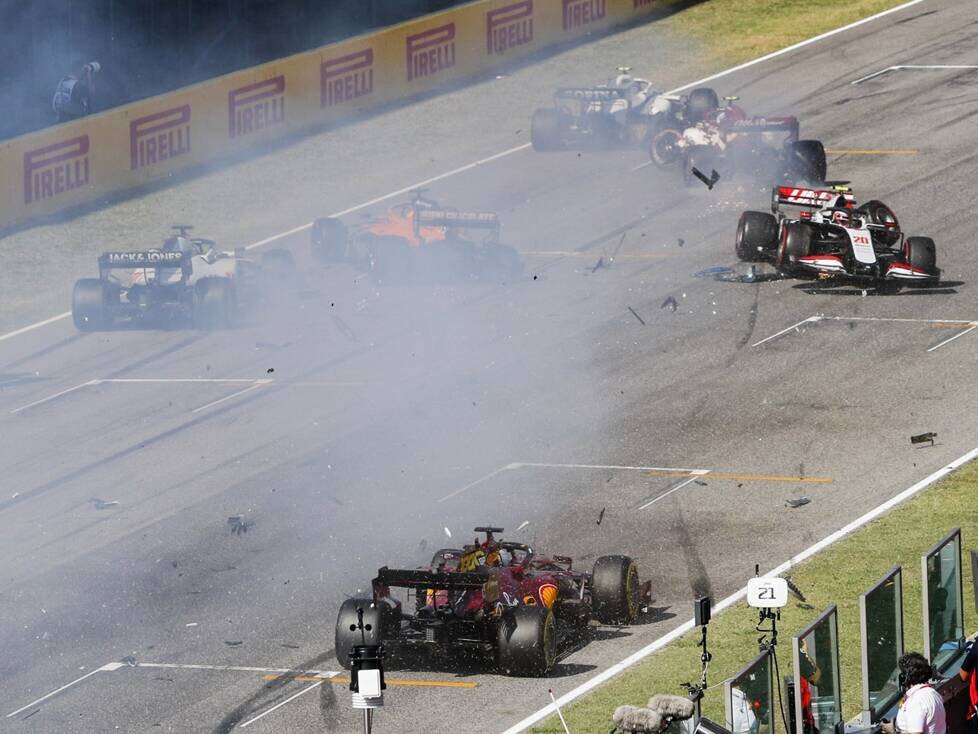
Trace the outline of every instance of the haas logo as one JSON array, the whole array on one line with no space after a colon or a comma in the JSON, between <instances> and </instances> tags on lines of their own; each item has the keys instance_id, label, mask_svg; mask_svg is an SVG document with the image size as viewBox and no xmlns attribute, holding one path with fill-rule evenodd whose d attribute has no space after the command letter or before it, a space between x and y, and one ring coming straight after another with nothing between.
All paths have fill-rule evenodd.
<instances>
[{"instance_id":1,"label":"haas logo","mask_svg":"<svg viewBox=\"0 0 978 734\"><path fill-rule=\"evenodd\" d=\"M531 43L533 39L533 0L525 0L486 12L487 44L487 53L491 55L501 54L508 50Z\"/></svg>"}]
</instances>

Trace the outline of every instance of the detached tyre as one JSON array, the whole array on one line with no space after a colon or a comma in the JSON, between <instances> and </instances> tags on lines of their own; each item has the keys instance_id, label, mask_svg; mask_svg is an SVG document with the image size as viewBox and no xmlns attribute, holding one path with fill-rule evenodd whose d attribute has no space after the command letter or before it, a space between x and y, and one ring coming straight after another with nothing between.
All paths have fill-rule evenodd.
<instances>
[{"instance_id":1,"label":"detached tyre","mask_svg":"<svg viewBox=\"0 0 978 734\"><path fill-rule=\"evenodd\" d=\"M599 557L595 563L592 575L592 603L594 615L602 624L614 625L631 623L638 616L640 601L640 586L636 564L630 557L619 555Z\"/></svg>"},{"instance_id":2,"label":"detached tyre","mask_svg":"<svg viewBox=\"0 0 978 734\"><path fill-rule=\"evenodd\" d=\"M355 645L361 645L365 639L367 645L380 645L383 640L383 622L380 608L374 604L373 600L368 598L351 598L345 600L341 606L336 621L334 637L334 647L337 660L344 669L350 669L349 653ZM364 627L363 638L358 627L358 608L363 609L363 621Z\"/></svg>"},{"instance_id":3,"label":"detached tyre","mask_svg":"<svg viewBox=\"0 0 978 734\"><path fill-rule=\"evenodd\" d=\"M650 157L653 163L660 168L666 168L678 164L683 158L682 152L678 145L682 137L680 132L675 129L669 128L660 131L652 138L649 149Z\"/></svg>"},{"instance_id":4,"label":"detached tyre","mask_svg":"<svg viewBox=\"0 0 978 734\"><path fill-rule=\"evenodd\" d=\"M505 674L523 677L533 677L546 675L556 663L556 623L553 613L547 607L520 605L506 612L498 627L498 665Z\"/></svg>"},{"instance_id":5,"label":"detached tyre","mask_svg":"<svg viewBox=\"0 0 978 734\"><path fill-rule=\"evenodd\" d=\"M787 164L789 176L797 177L816 185L822 185L826 179L827 169L826 153L823 144L816 140L800 140L786 145Z\"/></svg>"},{"instance_id":6,"label":"detached tyre","mask_svg":"<svg viewBox=\"0 0 978 734\"><path fill-rule=\"evenodd\" d=\"M72 314L74 325L79 331L90 332L107 328L110 321L108 314L108 289L102 280L95 278L88 278L77 281L74 286L72 296Z\"/></svg>"},{"instance_id":7,"label":"detached tyre","mask_svg":"<svg viewBox=\"0 0 978 734\"><path fill-rule=\"evenodd\" d=\"M772 214L753 211L745 211L741 216L737 229L735 243L736 256L742 261L749 262L758 261L776 252L778 244L778 222Z\"/></svg>"},{"instance_id":8,"label":"detached tyre","mask_svg":"<svg viewBox=\"0 0 978 734\"><path fill-rule=\"evenodd\" d=\"M233 290L231 282L225 278L209 277L197 281L195 288L195 294L194 315L197 326L202 329L211 330L226 328L230 326L233 318L233 309L234 305Z\"/></svg>"},{"instance_id":9,"label":"detached tyre","mask_svg":"<svg viewBox=\"0 0 978 734\"><path fill-rule=\"evenodd\" d=\"M871 200L855 209L854 214L863 216L867 219L868 223L887 228L885 232L878 232L873 235L882 240L887 246L894 246L900 240L900 227L898 219L890 207L878 200Z\"/></svg>"},{"instance_id":10,"label":"detached tyre","mask_svg":"<svg viewBox=\"0 0 978 734\"><path fill-rule=\"evenodd\" d=\"M330 217L317 219L313 223L311 235L311 246L314 255L325 263L340 263L348 259L348 231L346 225L337 218Z\"/></svg>"},{"instance_id":11,"label":"detached tyre","mask_svg":"<svg viewBox=\"0 0 978 734\"><path fill-rule=\"evenodd\" d=\"M537 109L532 115L530 136L532 145L535 150L543 152L561 150L566 147L564 136L564 115L555 108Z\"/></svg>"}]
</instances>

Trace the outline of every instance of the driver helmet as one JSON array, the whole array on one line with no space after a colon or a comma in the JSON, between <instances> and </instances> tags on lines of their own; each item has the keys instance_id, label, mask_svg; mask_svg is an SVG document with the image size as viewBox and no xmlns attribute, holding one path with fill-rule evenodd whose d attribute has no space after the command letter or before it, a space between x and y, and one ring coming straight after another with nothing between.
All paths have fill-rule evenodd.
<instances>
[{"instance_id":1,"label":"driver helmet","mask_svg":"<svg viewBox=\"0 0 978 734\"><path fill-rule=\"evenodd\" d=\"M613 80L613 86L618 89L625 89L634 83L634 77L629 74L620 74Z\"/></svg>"},{"instance_id":2,"label":"driver helmet","mask_svg":"<svg viewBox=\"0 0 978 734\"><path fill-rule=\"evenodd\" d=\"M192 244L187 238L180 236L173 236L165 240L162 250L166 252L180 252L192 254L193 250Z\"/></svg>"},{"instance_id":3,"label":"driver helmet","mask_svg":"<svg viewBox=\"0 0 978 734\"><path fill-rule=\"evenodd\" d=\"M459 572L469 572L474 571L482 567L486 564L486 554L481 547L477 547L467 551L462 557L460 561L459 568Z\"/></svg>"},{"instance_id":4,"label":"driver helmet","mask_svg":"<svg viewBox=\"0 0 978 734\"><path fill-rule=\"evenodd\" d=\"M832 203L832 208L836 210L832 212L832 219L833 223L843 226L848 226L851 222L851 216L848 210L852 208L852 203L844 196L840 195L835 198Z\"/></svg>"}]
</instances>

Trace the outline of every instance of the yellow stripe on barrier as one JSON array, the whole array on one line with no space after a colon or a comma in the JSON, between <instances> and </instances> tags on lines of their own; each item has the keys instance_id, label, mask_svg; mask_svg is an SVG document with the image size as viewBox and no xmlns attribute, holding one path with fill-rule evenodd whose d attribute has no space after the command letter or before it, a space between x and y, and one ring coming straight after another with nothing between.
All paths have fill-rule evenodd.
<instances>
[{"instance_id":1,"label":"yellow stripe on barrier","mask_svg":"<svg viewBox=\"0 0 978 734\"><path fill-rule=\"evenodd\" d=\"M640 17L651 12L662 0L480 0L228 75L0 143L0 170L7 172L0 182L0 228L155 181L203 163L215 161L268 142L348 118L393 101L406 99L473 76L518 58Z\"/></svg>"}]
</instances>

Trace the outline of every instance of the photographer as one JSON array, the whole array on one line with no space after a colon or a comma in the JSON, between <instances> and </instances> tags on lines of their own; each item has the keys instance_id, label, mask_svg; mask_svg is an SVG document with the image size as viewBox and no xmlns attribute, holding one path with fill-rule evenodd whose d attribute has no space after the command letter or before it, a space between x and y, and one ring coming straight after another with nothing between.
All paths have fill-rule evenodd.
<instances>
[{"instance_id":1,"label":"photographer","mask_svg":"<svg viewBox=\"0 0 978 734\"><path fill-rule=\"evenodd\" d=\"M882 727L883 734L946 734L945 713L943 701L940 695L929 683L935 672L929 662L920 653L910 652L900 657L898 663L901 687L905 691L895 722L885 722Z\"/></svg>"},{"instance_id":2,"label":"photographer","mask_svg":"<svg viewBox=\"0 0 978 734\"><path fill-rule=\"evenodd\" d=\"M88 115L92 110L92 93L94 89L94 75L101 70L101 65L96 61L76 63L71 72L59 81L52 100L52 108L57 117L57 122L64 122Z\"/></svg>"}]
</instances>

